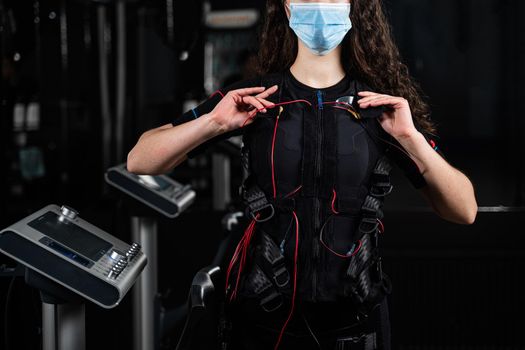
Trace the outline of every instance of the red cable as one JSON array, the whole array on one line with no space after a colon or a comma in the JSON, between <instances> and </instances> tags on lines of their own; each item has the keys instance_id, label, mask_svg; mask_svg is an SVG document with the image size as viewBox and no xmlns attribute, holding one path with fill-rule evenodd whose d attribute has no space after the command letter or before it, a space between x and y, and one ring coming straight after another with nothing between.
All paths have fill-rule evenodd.
<instances>
[{"instance_id":1,"label":"red cable","mask_svg":"<svg viewBox=\"0 0 525 350\"><path fill-rule=\"evenodd\" d=\"M323 246L333 254L341 258L347 259L352 257L358 253L361 248L362 244L361 240L358 240L358 246L350 255L346 254L341 254L335 251L328 246L320 236L320 241Z\"/></svg>"},{"instance_id":2,"label":"red cable","mask_svg":"<svg viewBox=\"0 0 525 350\"><path fill-rule=\"evenodd\" d=\"M285 330L288 324L292 317L295 306L296 291L297 283L297 266L298 258L299 236L299 225L298 218L296 214L295 210L292 212L294 217L296 225L296 238L295 242L294 263L293 288L292 297L292 303L290 311L288 317L283 326L280 333L276 344L273 350L277 350L280 344Z\"/></svg>"},{"instance_id":3,"label":"red cable","mask_svg":"<svg viewBox=\"0 0 525 350\"><path fill-rule=\"evenodd\" d=\"M275 104L265 107L259 109L255 109L251 112L255 112L247 118L244 122L242 126L243 127L245 126L248 120L252 119L261 111L265 109L272 109L279 106L287 105L289 104L302 102L308 104L309 106L313 106L310 102L306 100L299 99L297 100L288 101L284 102Z\"/></svg>"},{"instance_id":4,"label":"red cable","mask_svg":"<svg viewBox=\"0 0 525 350\"><path fill-rule=\"evenodd\" d=\"M339 212L335 210L334 205L336 198L337 195L335 189L333 189L333 198L331 204L331 209L334 214L339 214Z\"/></svg>"},{"instance_id":5,"label":"red cable","mask_svg":"<svg viewBox=\"0 0 525 350\"><path fill-rule=\"evenodd\" d=\"M236 297L238 289L241 274L246 262L247 252L249 245L250 242L253 235L255 223L255 220L252 220L252 222L249 227L247 231L247 236L242 245L241 258L239 265L234 291L232 293L230 300L231 301Z\"/></svg>"},{"instance_id":6,"label":"red cable","mask_svg":"<svg viewBox=\"0 0 525 350\"><path fill-rule=\"evenodd\" d=\"M260 214L257 214L256 219L252 220L243 237L239 243L227 271L226 282L226 286L228 286L229 276L232 268L241 253L239 269L235 288L230 299L231 301L236 295L241 272L246 261L247 251L253 232L256 220ZM294 271L293 284L292 303L289 315L281 330L279 337L275 346L275 350L278 348L285 330L293 314L295 304L297 285L297 268L299 241L299 220L294 209L293 214L296 225L296 234L294 260ZM273 133L271 155L271 164L272 178L273 196L274 200L277 196L277 191L275 177L274 155L276 136L280 115L283 110L281 109L276 119ZM313 105L308 101L304 100L294 100L276 104L260 109L256 109L254 115L247 118L243 124L243 127L249 119L251 119L260 111L267 108L272 108L293 103L304 102L311 106ZM294 194L303 187L301 184L299 187L284 197Z\"/></svg>"},{"instance_id":7,"label":"red cable","mask_svg":"<svg viewBox=\"0 0 525 350\"><path fill-rule=\"evenodd\" d=\"M385 229L384 225L380 219L378 217L377 220L380 226L379 232L382 233L384 233Z\"/></svg>"},{"instance_id":8,"label":"red cable","mask_svg":"<svg viewBox=\"0 0 525 350\"><path fill-rule=\"evenodd\" d=\"M225 286L226 290L226 292L229 285L229 279L231 271L234 265L238 258L240 252L242 248L243 242L245 240L248 228L251 226L251 222L250 224L245 232L245 233L239 242L233 255L228 268L227 270Z\"/></svg>"},{"instance_id":9,"label":"red cable","mask_svg":"<svg viewBox=\"0 0 525 350\"><path fill-rule=\"evenodd\" d=\"M211 94L209 98L211 98L215 96L216 94L220 94L222 98L224 98L224 94L219 90L215 91L212 95Z\"/></svg>"},{"instance_id":10,"label":"red cable","mask_svg":"<svg viewBox=\"0 0 525 350\"><path fill-rule=\"evenodd\" d=\"M290 104L294 103L298 103L300 102L308 104L311 108L312 104L308 101L303 99L299 99L295 100L287 101L275 104L269 107L269 108L273 108L277 106L281 106Z\"/></svg>"},{"instance_id":11,"label":"red cable","mask_svg":"<svg viewBox=\"0 0 525 350\"><path fill-rule=\"evenodd\" d=\"M293 195L299 191L302 187L302 185L300 185L300 186L285 196L285 198L286 198Z\"/></svg>"},{"instance_id":12,"label":"red cable","mask_svg":"<svg viewBox=\"0 0 525 350\"><path fill-rule=\"evenodd\" d=\"M228 267L226 276L225 287L227 291L229 284L229 280L232 269L235 264L239 258L240 253L239 269L236 282L235 288L230 298L230 301L234 299L237 293L240 276L246 261L247 254L247 250L249 246L253 234L256 221L259 218L260 214L259 212L253 220L250 223L246 229L244 234L238 244Z\"/></svg>"}]
</instances>

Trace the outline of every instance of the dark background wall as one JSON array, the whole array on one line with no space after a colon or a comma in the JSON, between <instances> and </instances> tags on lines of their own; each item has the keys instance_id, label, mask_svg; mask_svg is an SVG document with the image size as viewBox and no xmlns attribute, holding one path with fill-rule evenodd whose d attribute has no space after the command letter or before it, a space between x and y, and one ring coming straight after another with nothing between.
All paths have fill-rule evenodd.
<instances>
[{"instance_id":1,"label":"dark background wall","mask_svg":"<svg viewBox=\"0 0 525 350\"><path fill-rule=\"evenodd\" d=\"M475 186L480 211L476 224L467 227L450 224L438 218L399 172L393 173L395 190L386 203L385 233L383 243L387 271L395 284L390 300L394 346L398 349L525 349L524 291L525 257L522 242L524 211L525 122L522 103L525 99L525 2L518 0L392 0L384 2L396 39L411 72L427 94L439 129L439 144L449 162L469 176ZM0 47L2 80L0 86L0 227L5 227L49 203L72 205L87 220L129 242L129 207L119 194L104 186L99 51L97 12L103 5L107 13L104 44L107 53L111 112L114 117L116 50L115 10L111 2L49 0L35 1L0 0ZM124 148L129 151L142 131L168 122L182 111L184 100L206 98L203 81L205 29L201 25L202 1L126 1L127 65ZM169 307L184 303L191 277L198 269L210 263L223 236L219 222L225 211L211 211L211 154L222 150L214 148L198 159L180 166L172 174L178 181L190 183L198 190L199 201L177 220L160 218L159 286L164 304ZM38 294L22 282L21 278L0 277L1 348L36 348L39 343L40 312ZM118 308L110 311L87 305L88 349L99 345L99 339L120 349L131 344L130 296ZM13 122L15 106L27 106L35 102L40 108L41 122L38 130L16 129ZM263 1L212 1L213 10L252 7L264 9ZM235 191L239 177L238 159L232 154L232 184ZM112 155L111 164L122 162L125 158ZM11 266L9 259L0 256L0 265ZM117 327L112 324L115 319L122 320ZM185 51L189 58L180 60Z\"/></svg>"}]
</instances>

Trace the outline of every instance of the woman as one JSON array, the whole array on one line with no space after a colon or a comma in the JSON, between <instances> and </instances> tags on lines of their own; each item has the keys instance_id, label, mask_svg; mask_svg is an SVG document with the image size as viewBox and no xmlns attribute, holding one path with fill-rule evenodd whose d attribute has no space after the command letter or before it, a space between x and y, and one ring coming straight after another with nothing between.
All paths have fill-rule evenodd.
<instances>
[{"instance_id":1,"label":"woman","mask_svg":"<svg viewBox=\"0 0 525 350\"><path fill-rule=\"evenodd\" d=\"M390 161L396 163L442 219L461 224L472 224L476 217L477 205L472 184L466 176L446 162L431 136L435 131L428 109L400 59L379 0L336 0L317 3L306 1L268 0L266 19L262 32L259 56L261 77L220 90L199 106L168 124L144 133L128 155L128 170L146 175L165 173L185 160L203 151L208 145L233 135L243 135L243 159L249 174L243 185L243 198L247 213L251 219L227 266L226 293L233 329L231 347L241 349L390 349L389 327L385 296L390 290L387 276L382 273L378 245L379 236L384 229L381 220L383 198L393 189L389 182Z\"/></svg>"}]
</instances>

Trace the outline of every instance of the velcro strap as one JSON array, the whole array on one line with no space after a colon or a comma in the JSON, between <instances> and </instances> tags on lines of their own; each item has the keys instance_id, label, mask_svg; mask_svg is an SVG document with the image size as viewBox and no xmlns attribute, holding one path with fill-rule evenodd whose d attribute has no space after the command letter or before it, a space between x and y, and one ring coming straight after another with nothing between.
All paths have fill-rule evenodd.
<instances>
[{"instance_id":1,"label":"velcro strap","mask_svg":"<svg viewBox=\"0 0 525 350\"><path fill-rule=\"evenodd\" d=\"M258 252L257 256L261 256L261 266L273 280L278 288L283 288L287 286L290 280L290 276L286 268L284 255L282 254L280 249L270 236L261 229L258 236L259 240L257 247Z\"/></svg>"},{"instance_id":2,"label":"velcro strap","mask_svg":"<svg viewBox=\"0 0 525 350\"><path fill-rule=\"evenodd\" d=\"M390 162L386 156L382 156L377 162L373 171L374 176L375 175L387 175L387 177L392 169L392 166Z\"/></svg>"},{"instance_id":3,"label":"velcro strap","mask_svg":"<svg viewBox=\"0 0 525 350\"><path fill-rule=\"evenodd\" d=\"M378 257L377 249L373 247L369 234L366 234L361 237L361 247L358 253L351 260L347 270L347 275L350 279L354 281L358 278L359 274L370 267L375 261Z\"/></svg>"},{"instance_id":4,"label":"velcro strap","mask_svg":"<svg viewBox=\"0 0 525 350\"><path fill-rule=\"evenodd\" d=\"M362 213L364 217L373 218L381 218L383 217L383 213L381 209L382 204L381 200L370 195L367 195L361 208Z\"/></svg>"},{"instance_id":5,"label":"velcro strap","mask_svg":"<svg viewBox=\"0 0 525 350\"><path fill-rule=\"evenodd\" d=\"M242 198L246 206L246 210L247 214L258 222L264 222L270 220L274 216L275 212L274 206L268 201L266 196L264 192L256 185L252 185L247 188L245 187L242 188ZM259 213L260 217L256 219L256 214Z\"/></svg>"},{"instance_id":6,"label":"velcro strap","mask_svg":"<svg viewBox=\"0 0 525 350\"><path fill-rule=\"evenodd\" d=\"M252 186L246 189L243 194L243 199L252 212L256 212L266 207L269 203L263 191L257 186Z\"/></svg>"},{"instance_id":7,"label":"velcro strap","mask_svg":"<svg viewBox=\"0 0 525 350\"><path fill-rule=\"evenodd\" d=\"M386 156L382 156L377 162L373 171L371 179L371 184L370 193L377 197L383 197L391 193L393 188L390 182L390 173L392 166L390 162Z\"/></svg>"},{"instance_id":8,"label":"velcro strap","mask_svg":"<svg viewBox=\"0 0 525 350\"><path fill-rule=\"evenodd\" d=\"M265 311L269 312L273 311L278 308L282 305L282 296L277 291L271 282L266 275L258 265L254 263L252 271L247 278L246 283L246 289L257 294L261 306Z\"/></svg>"}]
</instances>

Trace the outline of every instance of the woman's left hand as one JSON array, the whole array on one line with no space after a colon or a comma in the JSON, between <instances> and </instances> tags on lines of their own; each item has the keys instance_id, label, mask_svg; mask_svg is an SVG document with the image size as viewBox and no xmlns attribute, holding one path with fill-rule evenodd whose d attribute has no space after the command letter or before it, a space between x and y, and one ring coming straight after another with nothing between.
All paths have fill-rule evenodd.
<instances>
[{"instance_id":1,"label":"woman's left hand","mask_svg":"<svg viewBox=\"0 0 525 350\"><path fill-rule=\"evenodd\" d=\"M360 108L384 106L391 107L386 111L385 111L379 119L379 121L384 130L397 140L410 136L418 132L414 125L408 101L402 97L398 97L366 91L362 91L357 94L362 97L358 102Z\"/></svg>"}]
</instances>

